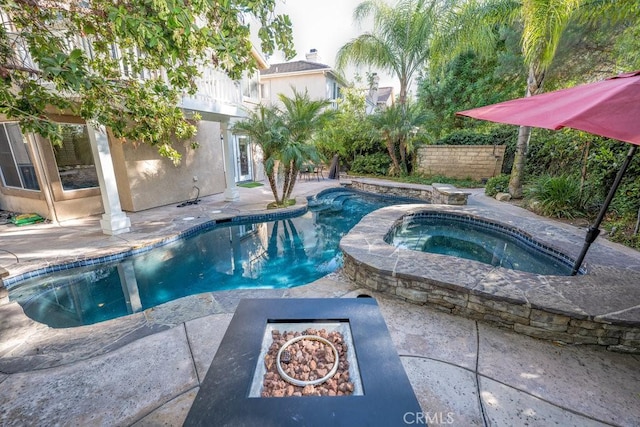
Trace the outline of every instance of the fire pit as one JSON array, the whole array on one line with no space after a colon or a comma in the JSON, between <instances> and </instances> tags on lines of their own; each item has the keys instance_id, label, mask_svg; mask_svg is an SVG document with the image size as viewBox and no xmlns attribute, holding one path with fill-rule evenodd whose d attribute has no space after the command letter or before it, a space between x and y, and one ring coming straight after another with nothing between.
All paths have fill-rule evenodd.
<instances>
[{"instance_id":1,"label":"fire pit","mask_svg":"<svg viewBox=\"0 0 640 427\"><path fill-rule=\"evenodd\" d=\"M350 330L347 322L317 323L267 323L260 354L253 379L249 397L288 397L362 395L362 388Z\"/></svg>"},{"instance_id":2,"label":"fire pit","mask_svg":"<svg viewBox=\"0 0 640 427\"><path fill-rule=\"evenodd\" d=\"M421 410L401 364L375 300L371 298L348 299L250 299L241 301L202 384L184 425L227 425L231 426L254 425L266 426L305 425L402 425L406 413L414 416Z\"/></svg>"}]
</instances>

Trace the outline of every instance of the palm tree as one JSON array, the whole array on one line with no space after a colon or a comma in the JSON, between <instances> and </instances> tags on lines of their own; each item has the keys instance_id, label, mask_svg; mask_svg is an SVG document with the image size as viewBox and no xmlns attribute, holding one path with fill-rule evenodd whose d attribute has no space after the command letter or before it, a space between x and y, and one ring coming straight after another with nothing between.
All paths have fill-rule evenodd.
<instances>
[{"instance_id":1,"label":"palm tree","mask_svg":"<svg viewBox=\"0 0 640 427\"><path fill-rule=\"evenodd\" d=\"M390 175L406 174L410 171L409 156L413 149L413 137L419 128L426 121L427 116L417 103L409 103L404 106L397 104L369 116L369 119L373 124L377 132L377 136L381 138L385 145L392 161Z\"/></svg>"},{"instance_id":2,"label":"palm tree","mask_svg":"<svg viewBox=\"0 0 640 427\"><path fill-rule=\"evenodd\" d=\"M431 43L438 19L445 9L448 2L435 0L400 0L394 8L381 0L366 0L357 6L353 14L355 22L361 22L372 16L374 24L373 31L365 33L343 45L337 53L336 64L338 69L342 69L350 63L361 65L370 65L392 73L399 79L400 87L398 102L402 105L406 104L409 87L414 74L423 68L429 56Z\"/></svg>"},{"instance_id":3,"label":"palm tree","mask_svg":"<svg viewBox=\"0 0 640 427\"><path fill-rule=\"evenodd\" d=\"M247 117L241 121L234 123L232 130L236 133L243 133L249 136L252 142L256 144L261 148L263 155L263 163L269 184L277 206L283 206L285 201L284 197L280 197L277 186L277 163L281 149L288 137L288 132L280 116L280 112L277 107L271 106L266 106L261 104L254 110L247 110Z\"/></svg>"},{"instance_id":4,"label":"palm tree","mask_svg":"<svg viewBox=\"0 0 640 427\"><path fill-rule=\"evenodd\" d=\"M327 100L312 100L307 91L300 93L293 87L293 94L292 99L280 93L279 98L284 108L281 115L284 125L288 130L289 136L280 153L284 168L284 183L283 194L284 200L288 200L294 188L299 171L303 164L310 161L316 164L319 160L319 156L315 146L310 143L314 133L322 127L326 121L333 116L333 111L326 109L331 103Z\"/></svg>"},{"instance_id":5,"label":"palm tree","mask_svg":"<svg viewBox=\"0 0 640 427\"><path fill-rule=\"evenodd\" d=\"M521 45L525 64L528 70L528 75L525 96L530 96L541 93L547 72L554 59L563 34L571 23L581 19L597 20L605 16L614 20L628 19L619 11L636 12L632 16L637 20L639 0L589 0L471 0L464 3L453 17L449 25L449 31L441 33L442 37L434 43L434 50L446 57L451 57L470 49L482 53L495 47L496 26L520 24L522 31ZM522 183L527 151L532 128L522 125L519 130L514 161L509 184L509 193L516 198L522 197Z\"/></svg>"},{"instance_id":6,"label":"palm tree","mask_svg":"<svg viewBox=\"0 0 640 427\"><path fill-rule=\"evenodd\" d=\"M280 94L279 97L284 107L283 109L273 106L260 105L254 110L248 110L246 118L234 124L232 128L234 132L247 134L255 144L261 147L263 154L263 163L266 175L275 200L274 207L282 207L287 205L295 185L300 168L306 162L319 162L319 157L314 145L310 143L314 132L333 114L325 109L330 101L318 100L311 100L307 92L302 94L294 90L294 97L290 98ZM282 194L278 191L277 177L280 173L284 176Z\"/></svg>"}]
</instances>

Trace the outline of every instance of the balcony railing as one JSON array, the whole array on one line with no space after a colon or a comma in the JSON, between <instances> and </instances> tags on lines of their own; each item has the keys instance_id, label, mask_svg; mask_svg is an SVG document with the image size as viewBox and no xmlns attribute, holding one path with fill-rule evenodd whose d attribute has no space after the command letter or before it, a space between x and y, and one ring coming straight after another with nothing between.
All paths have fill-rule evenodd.
<instances>
[{"instance_id":1,"label":"balcony railing","mask_svg":"<svg viewBox=\"0 0 640 427\"><path fill-rule=\"evenodd\" d=\"M234 81L223 72L212 68L201 68L201 75L196 81L197 92L193 95L184 94L184 98L191 98L200 102L211 103L223 103L238 106L242 105L242 95L240 82Z\"/></svg>"},{"instance_id":2,"label":"balcony railing","mask_svg":"<svg viewBox=\"0 0 640 427\"><path fill-rule=\"evenodd\" d=\"M242 105L242 92L241 83L234 81L221 71L202 65L199 69L201 75L196 80L197 93L191 95L184 92L183 100L190 100L195 102L199 105L225 105L237 107ZM0 17L11 42L15 53L14 60L15 66L38 71L39 67L30 55L25 42L15 30L9 17L0 10ZM130 50L123 52L116 44L111 47L111 57L119 60L122 79L135 79L143 81L152 78L161 78L168 82L164 70L155 71L143 70L138 73L133 73L131 69L123 59L123 55L132 55L137 58L138 53ZM81 35L77 35L66 42L69 50L77 48L82 50L90 59L94 58L94 53L92 43L90 39Z\"/></svg>"}]
</instances>

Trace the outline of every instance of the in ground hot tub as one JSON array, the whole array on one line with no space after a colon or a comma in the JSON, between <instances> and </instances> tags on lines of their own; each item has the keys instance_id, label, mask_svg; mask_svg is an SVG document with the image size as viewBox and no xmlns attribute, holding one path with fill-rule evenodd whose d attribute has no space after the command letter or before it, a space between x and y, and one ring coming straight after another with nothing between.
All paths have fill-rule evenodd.
<instances>
[{"instance_id":1,"label":"in ground hot tub","mask_svg":"<svg viewBox=\"0 0 640 427\"><path fill-rule=\"evenodd\" d=\"M402 216L385 236L385 242L401 248L463 258L505 268L543 275L571 276L573 261L569 256L539 242L531 236L514 227L510 227L491 221L452 213L420 212Z\"/></svg>"}]
</instances>

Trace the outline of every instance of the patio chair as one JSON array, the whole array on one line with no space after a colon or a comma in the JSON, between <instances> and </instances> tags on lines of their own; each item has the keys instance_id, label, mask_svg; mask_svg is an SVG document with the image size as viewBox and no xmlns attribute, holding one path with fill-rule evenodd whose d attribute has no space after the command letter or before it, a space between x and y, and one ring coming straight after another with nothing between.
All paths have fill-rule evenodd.
<instances>
[{"instance_id":1,"label":"patio chair","mask_svg":"<svg viewBox=\"0 0 640 427\"><path fill-rule=\"evenodd\" d=\"M310 177L310 175L313 171L313 165L305 164L303 164L299 171L299 178L301 181L304 177L308 181Z\"/></svg>"},{"instance_id":2,"label":"patio chair","mask_svg":"<svg viewBox=\"0 0 640 427\"><path fill-rule=\"evenodd\" d=\"M313 168L312 173L315 174L316 177L319 182L320 178L321 176L323 180L324 178L322 171L323 172L324 167L321 163L320 165L314 165Z\"/></svg>"}]
</instances>

